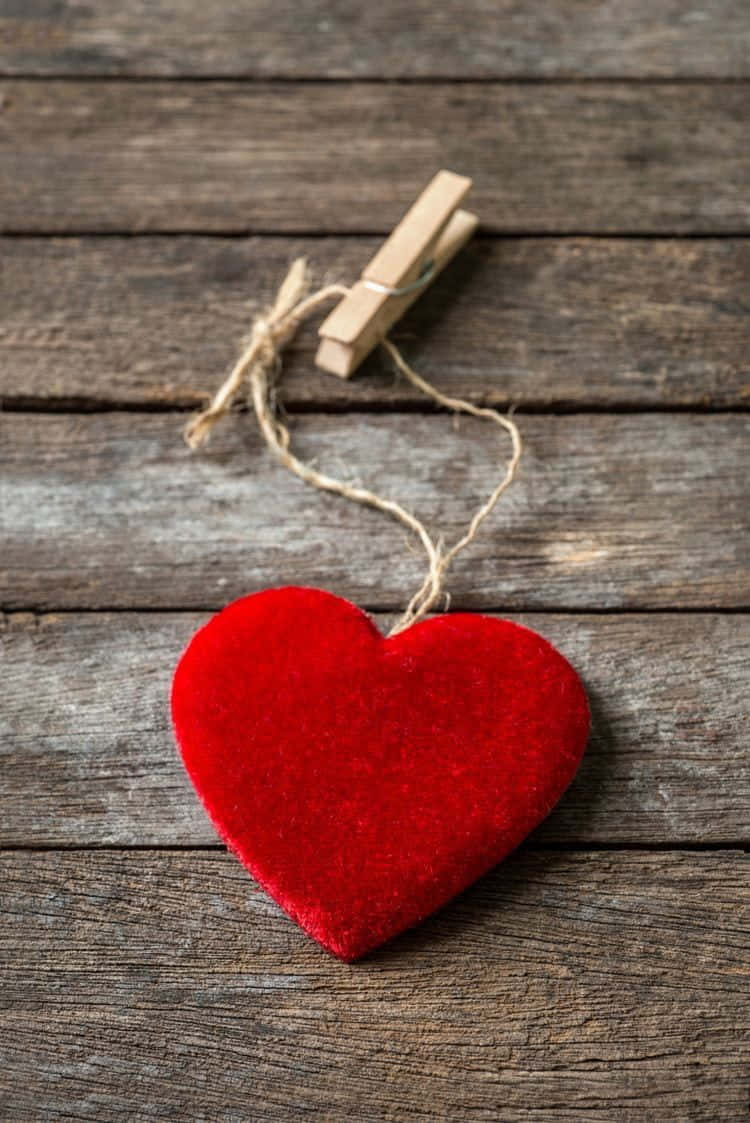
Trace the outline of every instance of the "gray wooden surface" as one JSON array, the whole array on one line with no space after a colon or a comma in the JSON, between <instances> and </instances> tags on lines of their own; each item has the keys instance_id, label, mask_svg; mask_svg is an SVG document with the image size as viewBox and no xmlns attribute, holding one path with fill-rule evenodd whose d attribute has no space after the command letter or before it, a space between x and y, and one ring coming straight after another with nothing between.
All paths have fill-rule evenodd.
<instances>
[{"instance_id":1,"label":"gray wooden surface","mask_svg":"<svg viewBox=\"0 0 750 1123\"><path fill-rule=\"evenodd\" d=\"M750 1105L747 672L750 649L747 536L750 14L739 0L584 3L306 4L0 0L0 656L4 689L0 730L0 1119L37 1120L480 1120L494 1123L742 1121ZM357 966L342 966L305 939L215 840L175 756L166 709L170 672L192 630L229 599L272 583L314 583L359 601L385 626L420 580L422 561L397 527L343 502L310 493L268 460L246 412L226 421L199 456L183 448L181 425L225 372L254 311L266 303L292 257L306 253L318 277L352 278L430 174L441 164L472 175L483 232L396 330L407 357L444 391L517 409L527 449L519 479L449 579L453 607L509 614L548 636L579 668L592 699L593 735L580 775L556 811L520 851L441 913ZM312 324L291 350L284 392L301 454L402 498L451 537L492 482L506 450L497 431L435 412L376 355L350 384L312 370Z\"/></svg>"},{"instance_id":2,"label":"gray wooden surface","mask_svg":"<svg viewBox=\"0 0 750 1123\"><path fill-rule=\"evenodd\" d=\"M747 86L743 83L542 83L498 83L420 84L351 82L343 93L339 83L44 81L18 81L6 86L2 111L3 134L15 157L0 173L0 232L186 232L387 233L437 167L462 168L476 180L471 202L488 232L746 234L750 229L750 150L747 145Z\"/></svg>"},{"instance_id":3,"label":"gray wooden surface","mask_svg":"<svg viewBox=\"0 0 750 1123\"><path fill-rule=\"evenodd\" d=\"M679 0L632 0L626 5L581 2L572 4L517 0L411 0L407 9L397 0L354 8L343 0L277 0L272 4L257 0L231 5L222 0L132 0L116 5L82 4L75 0L2 0L0 7L0 63L5 73L49 75L65 74L236 77L393 78L622 77L689 77L746 78L750 76L750 34L744 0L711 0L710 4L686 5Z\"/></svg>"},{"instance_id":4,"label":"gray wooden surface","mask_svg":"<svg viewBox=\"0 0 750 1123\"><path fill-rule=\"evenodd\" d=\"M0 762L4 783L0 796L0 841L8 846L110 846L209 845L217 841L172 747L166 702L174 659L208 615L182 612L10 613L0 624L7 664ZM750 649L749 617L716 613L579 615L530 613L513 617L543 634L584 671L593 711L593 734L583 765L570 792L535 837L539 845L710 845L743 843L750 814L750 764L745 723L736 699L743 692ZM378 621L386 631L390 618L378 615ZM26 708L33 695L33 716Z\"/></svg>"},{"instance_id":5,"label":"gray wooden surface","mask_svg":"<svg viewBox=\"0 0 750 1123\"><path fill-rule=\"evenodd\" d=\"M750 243L744 238L694 240L598 238L484 238L470 244L392 332L416 364L447 392L482 402L526 409L747 408L750 403L747 278L750 274ZM196 408L229 365L252 311L267 305L292 257L306 255L318 279L350 280L375 251L379 238L219 238L116 237L0 239L0 396L6 408L103 408L108 406ZM426 407L425 399L376 354L350 381L332 378L311 365L318 336L309 325L285 357L284 398L288 408Z\"/></svg>"},{"instance_id":6,"label":"gray wooden surface","mask_svg":"<svg viewBox=\"0 0 750 1123\"><path fill-rule=\"evenodd\" d=\"M273 461L246 415L228 420L197 457L183 444L181 414L117 412L50 415L10 413L0 419L1 495L8 523L0 588L9 608L216 608L252 588L289 583L327 586L371 609L396 609L422 579L425 559L397 522L306 487ZM477 609L740 608L747 604L749 572L747 481L738 467L748 447L750 417L738 414L620 415L525 416L525 459L517 482L496 518L452 569L453 607ZM397 496L452 542L460 536L476 506L492 489L508 453L508 441L494 428L471 419L409 413L316 414L299 417L294 426L297 451L326 470L375 485L382 494Z\"/></svg>"},{"instance_id":7,"label":"gray wooden surface","mask_svg":"<svg viewBox=\"0 0 750 1123\"><path fill-rule=\"evenodd\" d=\"M291 921L256 888L233 859L221 853L109 852L4 854L0 866L8 908L0 939L4 954L27 965L4 986L4 1048L17 1080L10 1118L286 1120L290 1118L549 1120L671 1119L743 1120L747 1073L740 1045L746 976L747 856L730 850L721 853L520 853L444 911L358 967L342 966L300 939Z\"/></svg>"}]
</instances>

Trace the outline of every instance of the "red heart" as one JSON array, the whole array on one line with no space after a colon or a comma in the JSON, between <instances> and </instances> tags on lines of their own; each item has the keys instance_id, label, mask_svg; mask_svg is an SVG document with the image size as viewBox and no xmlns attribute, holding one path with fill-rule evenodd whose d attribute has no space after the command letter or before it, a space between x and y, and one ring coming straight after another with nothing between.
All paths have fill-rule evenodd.
<instances>
[{"instance_id":1,"label":"red heart","mask_svg":"<svg viewBox=\"0 0 750 1123\"><path fill-rule=\"evenodd\" d=\"M590 715L579 677L561 655L536 633L512 623L472 614L440 615L385 640L357 606L320 590L290 587L250 595L226 607L193 637L176 670L172 692L173 722L185 765L215 827L256 879L310 935L338 957L351 961L425 917L506 856L548 814L574 776L587 739Z\"/></svg>"}]
</instances>

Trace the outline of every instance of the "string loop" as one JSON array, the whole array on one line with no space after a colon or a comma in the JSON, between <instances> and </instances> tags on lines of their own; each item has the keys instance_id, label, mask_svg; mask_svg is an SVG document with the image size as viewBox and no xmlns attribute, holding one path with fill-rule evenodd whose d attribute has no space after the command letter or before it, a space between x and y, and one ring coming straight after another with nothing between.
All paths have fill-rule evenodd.
<instances>
[{"instance_id":1,"label":"string loop","mask_svg":"<svg viewBox=\"0 0 750 1123\"><path fill-rule=\"evenodd\" d=\"M447 551L441 541L434 541L421 521L397 502L328 475L301 461L292 453L290 432L273 407L273 383L280 370L280 353L302 323L331 298L345 296L349 290L341 284L330 284L309 295L309 275L305 259L297 259L292 264L271 308L255 318L239 358L206 409L190 420L185 430L185 439L192 450L200 446L218 420L230 409L233 399L246 381L254 411L262 434L268 446L282 464L306 483L387 513L409 528L420 540L428 559L428 568L423 581L389 634L397 634L424 617L442 599L446 571L457 554L473 541L482 523L514 480L522 452L520 433L513 419L489 407L484 407L443 394L412 369L394 343L385 336L380 342L400 372L413 386L445 408L493 421L507 432L511 441L511 452L503 475L492 492L474 514L465 533Z\"/></svg>"},{"instance_id":2,"label":"string loop","mask_svg":"<svg viewBox=\"0 0 750 1123\"><path fill-rule=\"evenodd\" d=\"M400 296L410 293L426 286L433 278L435 271L435 264L434 260L428 260L422 268L418 276L413 282L397 287L389 286L365 277L362 282L364 286L375 292L391 296Z\"/></svg>"}]
</instances>

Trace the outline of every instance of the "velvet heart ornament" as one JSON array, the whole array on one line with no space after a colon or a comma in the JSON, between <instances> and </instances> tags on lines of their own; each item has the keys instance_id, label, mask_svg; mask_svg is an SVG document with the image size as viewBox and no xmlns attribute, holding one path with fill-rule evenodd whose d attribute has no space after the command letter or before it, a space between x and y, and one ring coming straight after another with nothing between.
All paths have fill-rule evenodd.
<instances>
[{"instance_id":1,"label":"velvet heart ornament","mask_svg":"<svg viewBox=\"0 0 750 1123\"><path fill-rule=\"evenodd\" d=\"M575 671L547 641L528 629L509 622L471 614L447 614L424 621L384 639L369 618L353 604L320 590L289 587L260 592L230 604L195 635L177 666L172 689L173 724L186 768L218 832L256 879L313 938L341 959L352 961L431 913L506 856L550 811L575 775L588 736L589 716L585 694Z\"/></svg>"}]
</instances>

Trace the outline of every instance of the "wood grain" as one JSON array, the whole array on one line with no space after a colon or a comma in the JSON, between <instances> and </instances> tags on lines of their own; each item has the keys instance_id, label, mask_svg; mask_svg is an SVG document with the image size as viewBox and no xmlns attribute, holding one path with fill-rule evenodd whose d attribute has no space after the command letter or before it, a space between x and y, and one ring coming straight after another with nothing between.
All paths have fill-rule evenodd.
<instances>
[{"instance_id":1,"label":"wood grain","mask_svg":"<svg viewBox=\"0 0 750 1123\"><path fill-rule=\"evenodd\" d=\"M744 294L750 270L750 242L741 239L695 240L573 239L475 239L397 327L394 334L409 356L444 392L495 404L554 409L743 406L750 402L747 356L748 303ZM376 238L263 238L235 239L154 236L147 238L12 238L0 243L0 395L6 408L99 408L122 404L164 408L200 405L229 368L254 311L268 304L294 256L306 255L318 278L355 279L378 245ZM287 404L296 407L426 406L426 402L381 357L369 362L352 383L328 376L313 367L317 325L311 325L288 354L282 390Z\"/></svg>"},{"instance_id":2,"label":"wood grain","mask_svg":"<svg viewBox=\"0 0 750 1123\"><path fill-rule=\"evenodd\" d=\"M4 527L0 601L6 608L212 608L260 587L288 583L328 587L366 607L397 611L423 578L424 561L399 525L376 512L305 487L273 462L248 415L225 419L206 450L192 455L182 442L180 415L105 413L69 416L8 414L0 419L0 470ZM473 545L456 562L448 582L454 608L483 609L742 607L748 598L747 493L737 465L747 453L750 419L745 415L582 415L522 418L525 456L518 479ZM347 418L314 414L293 421L298 454L332 473L371 482L384 495L395 495L453 542L496 479L508 449L493 426L443 415L353 415Z\"/></svg>"},{"instance_id":3,"label":"wood grain","mask_svg":"<svg viewBox=\"0 0 750 1123\"><path fill-rule=\"evenodd\" d=\"M412 0L407 7L394 0L354 8L342 0L305 2L255 0L233 5L217 0L196 5L189 0L151 0L112 5L81 4L73 0L5 0L0 9L0 69L3 73L195 76L402 78L693 76L750 77L750 29L743 0L715 0L696 9L676 0L633 0L626 6L560 2L530 5L519 0L449 0L436 5L425 0Z\"/></svg>"},{"instance_id":4,"label":"wood grain","mask_svg":"<svg viewBox=\"0 0 750 1123\"><path fill-rule=\"evenodd\" d=\"M0 845L204 845L218 842L178 761L168 719L168 687L179 654L206 616L195 614L127 613L44 616L12 615L0 624L0 659L3 664L4 702L0 725ZM750 617L714 615L549 616L532 614L515 618L545 635L572 661L584 679L592 704L593 732L580 773L559 808L536 834L536 842L560 844L639 844L734 843L750 840L750 765L747 752L743 686L750 652Z\"/></svg>"},{"instance_id":5,"label":"wood grain","mask_svg":"<svg viewBox=\"0 0 750 1123\"><path fill-rule=\"evenodd\" d=\"M343 966L305 939L225 853L83 853L2 854L4 921L0 937L4 967L0 1085L7 1116L18 1123L45 1118L132 1119L290 1120L310 1115L327 1120L494 1120L548 1123L548 1119L620 1121L659 1120L741 1120L747 1101L747 1024L748 856L741 854L517 854L437 916L359 965Z\"/></svg>"},{"instance_id":6,"label":"wood grain","mask_svg":"<svg viewBox=\"0 0 750 1123\"><path fill-rule=\"evenodd\" d=\"M509 232L676 233L730 233L750 230L750 161L744 125L749 91L743 83L582 84L431 84L351 83L343 93L337 84L252 83L17 81L7 86L1 116L0 229L19 232L152 231L225 232L388 232L438 167L446 166L474 176L473 207L487 230Z\"/></svg>"}]
</instances>

